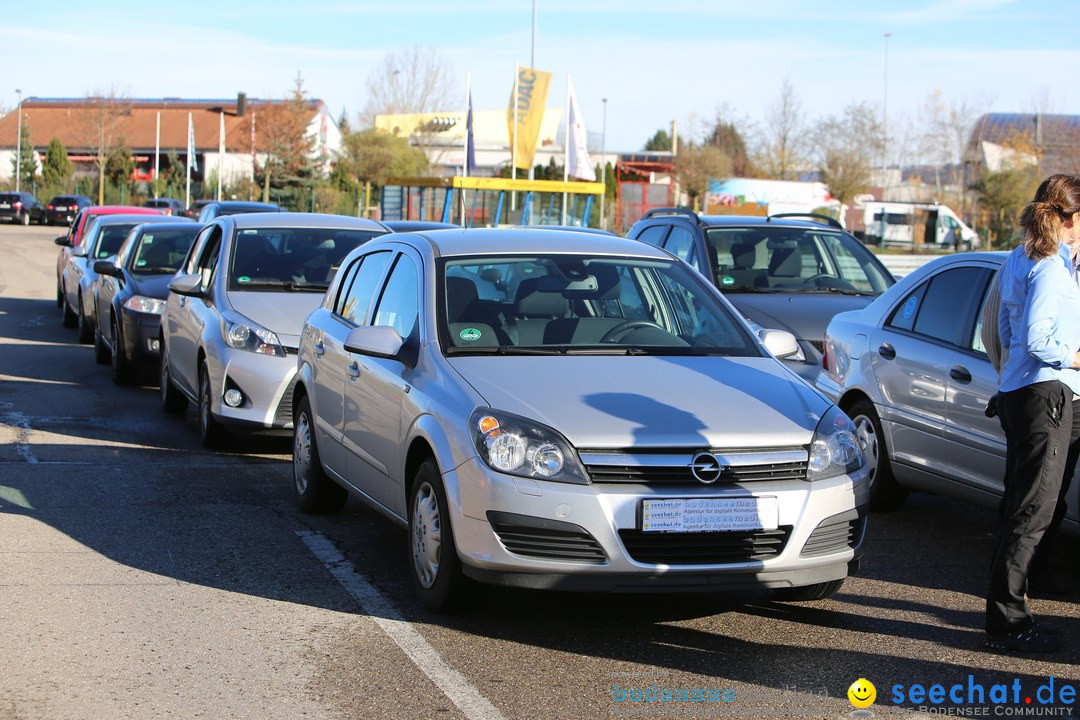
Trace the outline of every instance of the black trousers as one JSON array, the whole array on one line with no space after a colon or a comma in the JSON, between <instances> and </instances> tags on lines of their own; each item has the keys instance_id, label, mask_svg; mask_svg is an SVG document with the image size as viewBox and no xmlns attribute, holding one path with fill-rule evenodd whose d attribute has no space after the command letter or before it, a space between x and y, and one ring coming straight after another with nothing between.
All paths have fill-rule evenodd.
<instances>
[{"instance_id":1,"label":"black trousers","mask_svg":"<svg viewBox=\"0 0 1080 720\"><path fill-rule=\"evenodd\" d=\"M1072 432L1073 416L1072 390L1058 380L1034 384L999 395L999 410L1002 414L1008 438L1005 498L991 570L986 609L986 631L993 634L1021 632L1031 626L1032 618L1026 604L1027 579L1040 542L1052 522L1058 502Z\"/></svg>"},{"instance_id":2,"label":"black trousers","mask_svg":"<svg viewBox=\"0 0 1080 720\"><path fill-rule=\"evenodd\" d=\"M1057 503L1051 522L1038 545L1031 567L1032 572L1049 572L1053 545L1064 517L1067 511L1067 495L1080 460L1080 398L1074 398L1072 405L1072 422L1071 435ZM1004 413L999 413L998 418L1006 437L1007 448L1009 435ZM1006 502L1004 494L998 506L998 521L1003 520ZM1006 487L1008 483L1008 472L1006 472L1003 480Z\"/></svg>"}]
</instances>

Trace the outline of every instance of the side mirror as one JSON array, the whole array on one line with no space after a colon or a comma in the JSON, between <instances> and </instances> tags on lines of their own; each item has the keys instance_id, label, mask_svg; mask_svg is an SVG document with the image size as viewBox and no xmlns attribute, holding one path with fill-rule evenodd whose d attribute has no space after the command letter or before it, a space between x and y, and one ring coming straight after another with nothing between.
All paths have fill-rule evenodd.
<instances>
[{"instance_id":1,"label":"side mirror","mask_svg":"<svg viewBox=\"0 0 1080 720\"><path fill-rule=\"evenodd\" d=\"M767 350L778 359L783 359L797 354L800 349L794 335L786 331L775 329L767 329L763 328L758 331L758 335L761 341Z\"/></svg>"},{"instance_id":2,"label":"side mirror","mask_svg":"<svg viewBox=\"0 0 1080 720\"><path fill-rule=\"evenodd\" d=\"M178 274L169 284L169 290L181 296L194 297L202 297L204 294L202 288L202 279L200 274Z\"/></svg>"},{"instance_id":3,"label":"side mirror","mask_svg":"<svg viewBox=\"0 0 1080 720\"><path fill-rule=\"evenodd\" d=\"M71 243L69 237L65 235L54 238L54 243L59 246L66 247L71 247Z\"/></svg>"},{"instance_id":4,"label":"side mirror","mask_svg":"<svg viewBox=\"0 0 1080 720\"><path fill-rule=\"evenodd\" d=\"M393 328L386 326L365 326L353 329L346 337L343 344L347 352L384 358L402 360L400 356L405 341Z\"/></svg>"},{"instance_id":5,"label":"side mirror","mask_svg":"<svg viewBox=\"0 0 1080 720\"><path fill-rule=\"evenodd\" d=\"M94 262L93 268L95 272L100 275L107 275L115 277L120 277L120 269L115 265L113 260L98 260Z\"/></svg>"},{"instance_id":6,"label":"side mirror","mask_svg":"<svg viewBox=\"0 0 1080 720\"><path fill-rule=\"evenodd\" d=\"M88 252L88 248L81 246L76 246L71 249L71 255L74 257L87 257L89 253Z\"/></svg>"}]
</instances>

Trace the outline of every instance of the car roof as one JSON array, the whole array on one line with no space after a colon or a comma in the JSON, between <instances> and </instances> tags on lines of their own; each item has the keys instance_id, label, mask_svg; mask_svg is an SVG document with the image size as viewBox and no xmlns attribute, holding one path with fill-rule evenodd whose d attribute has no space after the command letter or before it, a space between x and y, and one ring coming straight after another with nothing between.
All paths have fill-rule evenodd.
<instances>
[{"instance_id":1,"label":"car roof","mask_svg":"<svg viewBox=\"0 0 1080 720\"><path fill-rule=\"evenodd\" d=\"M96 206L87 209L88 212L97 215L133 214L154 215L162 215L158 209L133 206L102 205L104 206Z\"/></svg>"},{"instance_id":2,"label":"car roof","mask_svg":"<svg viewBox=\"0 0 1080 720\"><path fill-rule=\"evenodd\" d=\"M710 227L718 227L771 226L809 228L839 230L844 229L810 219L802 219L791 217L781 217L773 216L769 217L757 216L723 215L699 215L700 221Z\"/></svg>"},{"instance_id":3,"label":"car roof","mask_svg":"<svg viewBox=\"0 0 1080 720\"><path fill-rule=\"evenodd\" d=\"M280 206L274 203L267 203L252 201L209 201L206 205L213 204L223 208L227 208L231 209L238 208L268 208L279 209Z\"/></svg>"},{"instance_id":4,"label":"car roof","mask_svg":"<svg viewBox=\"0 0 1080 720\"><path fill-rule=\"evenodd\" d=\"M233 224L239 229L278 228L325 228L374 230L386 232L387 228L377 221L340 215L310 213L264 212L263 213L243 214L224 216L214 220Z\"/></svg>"},{"instance_id":5,"label":"car roof","mask_svg":"<svg viewBox=\"0 0 1080 720\"><path fill-rule=\"evenodd\" d=\"M440 256L541 254L616 255L671 260L671 256L663 250L639 241L617 236L563 229L552 230L539 226L524 228L494 228L448 229L410 233L427 240ZM378 239L383 242L406 239L410 234L394 234Z\"/></svg>"},{"instance_id":6,"label":"car roof","mask_svg":"<svg viewBox=\"0 0 1080 720\"><path fill-rule=\"evenodd\" d=\"M140 224L146 222L147 213L110 213L94 218L93 222L95 222L99 225L123 224L135 222ZM186 222L185 220L171 216L161 216L160 220L155 218L154 223ZM173 217L171 221L166 218Z\"/></svg>"},{"instance_id":7,"label":"car roof","mask_svg":"<svg viewBox=\"0 0 1080 720\"><path fill-rule=\"evenodd\" d=\"M198 230L204 227L192 219L181 216L164 216L161 221L156 220L152 222L141 222L137 229L140 233L151 232L164 229L173 229L177 226Z\"/></svg>"}]
</instances>

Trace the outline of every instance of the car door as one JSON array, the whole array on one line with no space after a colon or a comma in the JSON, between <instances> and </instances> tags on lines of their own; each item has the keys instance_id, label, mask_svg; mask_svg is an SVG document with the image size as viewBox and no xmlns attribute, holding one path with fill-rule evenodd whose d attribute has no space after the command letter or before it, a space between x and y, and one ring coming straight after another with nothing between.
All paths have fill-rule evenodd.
<instances>
[{"instance_id":1,"label":"car door","mask_svg":"<svg viewBox=\"0 0 1080 720\"><path fill-rule=\"evenodd\" d=\"M676 222L672 226L664 244L664 249L690 264L710 281L714 282L708 263L704 261L704 245L700 242L695 242L696 235L687 223Z\"/></svg>"},{"instance_id":2,"label":"car door","mask_svg":"<svg viewBox=\"0 0 1080 720\"><path fill-rule=\"evenodd\" d=\"M309 341L312 348L311 374L315 404L314 417L322 462L337 474L350 479L348 463L349 454L343 440L345 409L344 395L348 384L353 378L346 376L347 368L352 362L352 357L344 349L344 339L353 328L367 324L373 298L393 254L389 249L360 256L346 270L331 312L316 312L309 317L306 330L311 333Z\"/></svg>"},{"instance_id":3,"label":"car door","mask_svg":"<svg viewBox=\"0 0 1080 720\"><path fill-rule=\"evenodd\" d=\"M170 293L167 311L168 355L170 373L174 382L192 396L196 395L198 379L197 350L207 316L212 312L206 297L188 297ZM204 229L205 241L200 237L195 242L202 244L190 265L190 271L201 276L201 290L205 293L210 293L222 250L222 228L216 224Z\"/></svg>"},{"instance_id":4,"label":"car door","mask_svg":"<svg viewBox=\"0 0 1080 720\"><path fill-rule=\"evenodd\" d=\"M402 414L412 401L408 396L412 368L398 360L350 354L349 380L346 385L344 434L350 453L350 477L360 479L367 494L398 517L405 518L405 505L401 474L403 458L402 441ZM419 256L408 249L397 254L380 292L369 325L393 327L413 348L418 343L422 266Z\"/></svg>"},{"instance_id":5,"label":"car door","mask_svg":"<svg viewBox=\"0 0 1080 720\"><path fill-rule=\"evenodd\" d=\"M886 318L886 322L872 333L870 340L871 364L882 395L881 420L895 464L909 466L927 473L936 474L952 460L950 453L956 451L945 437L946 411L946 379L955 360L955 352L981 296L972 293L972 287L978 287L984 272L982 268L963 267L946 269L929 277L904 296Z\"/></svg>"},{"instance_id":6,"label":"car door","mask_svg":"<svg viewBox=\"0 0 1080 720\"><path fill-rule=\"evenodd\" d=\"M953 448L945 459L944 474L962 483L990 493L1002 494L1005 457L1005 438L998 419L986 417L984 410L989 399L998 389L998 376L991 364L981 343L982 318L989 282L995 277L993 269L985 268L979 285L971 287L972 293L979 298L977 309L965 330L960 347L953 353L946 378L946 414L945 439Z\"/></svg>"}]
</instances>

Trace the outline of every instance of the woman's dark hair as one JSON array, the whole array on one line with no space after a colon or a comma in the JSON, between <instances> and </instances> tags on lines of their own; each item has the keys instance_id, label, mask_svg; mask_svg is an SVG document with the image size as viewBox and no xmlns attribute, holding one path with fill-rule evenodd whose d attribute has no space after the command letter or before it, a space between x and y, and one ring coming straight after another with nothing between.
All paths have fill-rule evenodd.
<instances>
[{"instance_id":1,"label":"woman's dark hair","mask_svg":"<svg viewBox=\"0 0 1080 720\"><path fill-rule=\"evenodd\" d=\"M1044 180L1037 189L1034 199L1025 207L1020 216L1019 222L1026 254L1033 260L1054 256L1058 251L1062 225L1080 211L1080 178L1071 175L1055 174Z\"/></svg>"}]
</instances>

